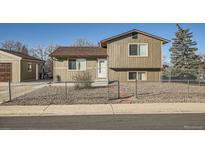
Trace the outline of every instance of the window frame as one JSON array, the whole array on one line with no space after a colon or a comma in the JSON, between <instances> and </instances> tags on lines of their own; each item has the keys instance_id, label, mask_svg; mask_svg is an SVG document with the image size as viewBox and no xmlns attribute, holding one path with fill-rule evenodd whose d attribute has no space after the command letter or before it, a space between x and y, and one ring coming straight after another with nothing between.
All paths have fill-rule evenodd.
<instances>
[{"instance_id":1,"label":"window frame","mask_svg":"<svg viewBox=\"0 0 205 154\"><path fill-rule=\"evenodd\" d=\"M149 55L149 47L148 43L128 43L128 57L148 57ZM130 45L147 45L147 54L145 55L130 55Z\"/></svg>"},{"instance_id":2,"label":"window frame","mask_svg":"<svg viewBox=\"0 0 205 154\"><path fill-rule=\"evenodd\" d=\"M147 81L147 76L147 71L128 71L127 74L127 80L130 81L136 81L136 79L129 79L129 73L131 72L135 72L137 77L137 80L140 81ZM138 77L138 73L141 72L145 73L145 77L146 79L144 80L139 80Z\"/></svg>"},{"instance_id":3,"label":"window frame","mask_svg":"<svg viewBox=\"0 0 205 154\"><path fill-rule=\"evenodd\" d=\"M27 62L27 72L32 72L32 62ZM31 67L31 69L29 69L29 64Z\"/></svg>"},{"instance_id":4,"label":"window frame","mask_svg":"<svg viewBox=\"0 0 205 154\"><path fill-rule=\"evenodd\" d=\"M87 67L87 62L86 58L68 58L67 61L68 66L67 67L68 71L86 71ZM81 70L78 68L77 63L78 59L82 59L85 60L85 70ZM69 61L71 60L76 60L76 69L70 69L69 66Z\"/></svg>"}]
</instances>

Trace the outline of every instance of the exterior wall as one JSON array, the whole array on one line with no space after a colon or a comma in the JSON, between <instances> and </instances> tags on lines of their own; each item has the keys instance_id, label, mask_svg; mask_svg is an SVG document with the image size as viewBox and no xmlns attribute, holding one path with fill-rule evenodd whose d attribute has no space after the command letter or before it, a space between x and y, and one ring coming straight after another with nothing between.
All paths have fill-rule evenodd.
<instances>
[{"instance_id":1,"label":"exterior wall","mask_svg":"<svg viewBox=\"0 0 205 154\"><path fill-rule=\"evenodd\" d=\"M112 42L108 43L107 47L109 58L109 68L161 68L162 64L162 51L161 47L162 43L160 40L155 39L151 37L145 36L147 35L138 34L138 39L132 39L132 36L130 35L127 37L116 40L115 40ZM128 57L128 48L129 50L128 44L131 43L148 43L148 57Z\"/></svg>"},{"instance_id":2,"label":"exterior wall","mask_svg":"<svg viewBox=\"0 0 205 154\"><path fill-rule=\"evenodd\" d=\"M133 81L128 81L128 74L129 70L123 71L115 71L111 69L109 69L109 80L119 80L121 82L131 82ZM161 72L159 71L154 71L138 70L130 70L133 71L143 71L147 72L147 81L158 81L160 80Z\"/></svg>"},{"instance_id":3,"label":"exterior wall","mask_svg":"<svg viewBox=\"0 0 205 154\"><path fill-rule=\"evenodd\" d=\"M19 57L8 54L3 53L5 52L0 52L0 63L11 63L12 65L12 82L20 82L20 61L21 57L20 59Z\"/></svg>"},{"instance_id":4,"label":"exterior wall","mask_svg":"<svg viewBox=\"0 0 205 154\"><path fill-rule=\"evenodd\" d=\"M53 63L53 77L54 81L59 81L57 80L64 81L72 81L74 76L80 73L82 73L82 71L74 71L68 70L68 59L57 59L59 60L54 60ZM95 81L97 74L96 76L97 72L97 59L86 59L86 71L89 71L91 73L93 81L94 79Z\"/></svg>"},{"instance_id":5,"label":"exterior wall","mask_svg":"<svg viewBox=\"0 0 205 154\"><path fill-rule=\"evenodd\" d=\"M21 60L21 81L29 81L36 80L36 64L38 64L38 71L39 69L38 73L42 73L43 71L43 66L42 68L43 63L41 62L29 60ZM30 72L28 72L28 63L31 63L32 65L32 71Z\"/></svg>"}]
</instances>

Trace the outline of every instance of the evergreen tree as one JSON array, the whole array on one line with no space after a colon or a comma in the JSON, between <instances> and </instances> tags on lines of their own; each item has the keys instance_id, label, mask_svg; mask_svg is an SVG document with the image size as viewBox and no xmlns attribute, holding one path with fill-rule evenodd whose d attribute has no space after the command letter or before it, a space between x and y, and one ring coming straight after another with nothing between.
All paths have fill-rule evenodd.
<instances>
[{"instance_id":1,"label":"evergreen tree","mask_svg":"<svg viewBox=\"0 0 205 154\"><path fill-rule=\"evenodd\" d=\"M170 48L171 56L171 60L172 66L174 70L177 70L177 72L189 72L191 73L196 72L197 68L198 69L200 61L199 56L198 56L194 53L198 50L196 47L197 43L194 41L192 39L193 36L189 29L183 29L177 24L178 31L175 34L176 38L173 38L172 47Z\"/></svg>"}]
</instances>

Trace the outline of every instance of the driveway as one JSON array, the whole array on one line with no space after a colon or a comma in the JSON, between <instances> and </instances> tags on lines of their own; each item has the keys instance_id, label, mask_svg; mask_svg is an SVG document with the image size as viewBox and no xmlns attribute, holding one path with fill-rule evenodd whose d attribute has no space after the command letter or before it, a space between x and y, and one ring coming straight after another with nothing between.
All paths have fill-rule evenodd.
<instances>
[{"instance_id":1,"label":"driveway","mask_svg":"<svg viewBox=\"0 0 205 154\"><path fill-rule=\"evenodd\" d=\"M50 81L44 80L46 81L40 80L42 81L27 82L15 83L11 83L11 95L12 99L13 99L22 95L30 92L36 89L46 86L49 82ZM6 82L0 82L0 103L5 102L3 101L8 101L9 99L9 92L8 83Z\"/></svg>"}]
</instances>

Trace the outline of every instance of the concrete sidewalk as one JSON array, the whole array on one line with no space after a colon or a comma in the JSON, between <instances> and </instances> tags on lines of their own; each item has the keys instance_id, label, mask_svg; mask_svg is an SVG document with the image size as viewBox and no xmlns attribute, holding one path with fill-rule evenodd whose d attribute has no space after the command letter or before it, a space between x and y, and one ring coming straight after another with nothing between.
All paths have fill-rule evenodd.
<instances>
[{"instance_id":1,"label":"concrete sidewalk","mask_svg":"<svg viewBox=\"0 0 205 154\"><path fill-rule=\"evenodd\" d=\"M103 115L124 114L162 114L183 113L205 113L205 103L155 103L152 103L148 104L110 104L88 105L59 105L37 106L0 106L0 116L34 116L65 115Z\"/></svg>"}]
</instances>

